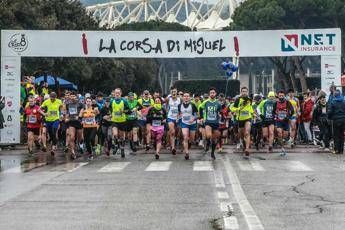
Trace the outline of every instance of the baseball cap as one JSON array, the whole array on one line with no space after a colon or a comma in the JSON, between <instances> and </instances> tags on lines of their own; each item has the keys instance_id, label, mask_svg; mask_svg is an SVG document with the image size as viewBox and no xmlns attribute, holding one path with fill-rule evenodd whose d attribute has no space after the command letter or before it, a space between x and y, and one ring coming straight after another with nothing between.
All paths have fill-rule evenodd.
<instances>
[{"instance_id":1,"label":"baseball cap","mask_svg":"<svg viewBox=\"0 0 345 230\"><path fill-rule=\"evenodd\" d=\"M275 93L272 91L271 90L268 94L268 97L275 97Z\"/></svg>"}]
</instances>

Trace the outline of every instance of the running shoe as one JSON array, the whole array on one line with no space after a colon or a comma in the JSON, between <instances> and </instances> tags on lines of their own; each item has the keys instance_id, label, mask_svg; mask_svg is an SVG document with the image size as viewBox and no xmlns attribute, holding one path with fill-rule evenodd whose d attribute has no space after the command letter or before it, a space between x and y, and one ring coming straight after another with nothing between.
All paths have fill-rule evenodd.
<instances>
[{"instance_id":1,"label":"running shoe","mask_svg":"<svg viewBox=\"0 0 345 230\"><path fill-rule=\"evenodd\" d=\"M68 146L65 146L64 149L64 153L67 153L69 149Z\"/></svg>"},{"instance_id":2,"label":"running shoe","mask_svg":"<svg viewBox=\"0 0 345 230\"><path fill-rule=\"evenodd\" d=\"M211 152L211 157L214 161L216 158L214 152Z\"/></svg>"},{"instance_id":3,"label":"running shoe","mask_svg":"<svg viewBox=\"0 0 345 230\"><path fill-rule=\"evenodd\" d=\"M97 144L97 146L95 150L95 154L98 155L100 155L101 151L101 145L99 144Z\"/></svg>"},{"instance_id":4,"label":"running shoe","mask_svg":"<svg viewBox=\"0 0 345 230\"><path fill-rule=\"evenodd\" d=\"M280 156L284 157L285 156L287 155L286 151L283 147L281 150Z\"/></svg>"},{"instance_id":5,"label":"running shoe","mask_svg":"<svg viewBox=\"0 0 345 230\"><path fill-rule=\"evenodd\" d=\"M208 152L211 144L209 140L207 140L207 142L205 146L205 152Z\"/></svg>"},{"instance_id":6,"label":"running shoe","mask_svg":"<svg viewBox=\"0 0 345 230\"><path fill-rule=\"evenodd\" d=\"M76 154L75 153L71 153L71 157L70 155L71 159L71 160L75 160L76 158Z\"/></svg>"},{"instance_id":7,"label":"running shoe","mask_svg":"<svg viewBox=\"0 0 345 230\"><path fill-rule=\"evenodd\" d=\"M112 151L113 155L117 155L116 154L118 150L118 146L115 145L113 149L113 153Z\"/></svg>"}]
</instances>

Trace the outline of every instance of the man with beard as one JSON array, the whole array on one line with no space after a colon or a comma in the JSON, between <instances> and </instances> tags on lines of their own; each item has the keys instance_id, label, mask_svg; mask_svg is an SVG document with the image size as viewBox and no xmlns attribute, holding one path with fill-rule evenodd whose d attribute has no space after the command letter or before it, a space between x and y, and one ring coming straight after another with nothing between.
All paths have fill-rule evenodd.
<instances>
[{"instance_id":1,"label":"man with beard","mask_svg":"<svg viewBox=\"0 0 345 230\"><path fill-rule=\"evenodd\" d=\"M239 131L240 135L240 139L243 139L245 143L244 144L244 151L245 155L244 157L245 159L249 159L250 137L251 128L251 124L253 116L254 111L253 111L251 99L248 96L248 88L246 87L242 87L241 90L241 94L239 98L237 98L232 108L232 112L236 113Z\"/></svg>"},{"instance_id":2,"label":"man with beard","mask_svg":"<svg viewBox=\"0 0 345 230\"><path fill-rule=\"evenodd\" d=\"M71 153L71 159L75 159L76 157L75 150L76 136L82 151L83 147L83 128L81 123L79 119L79 114L81 110L84 106L83 104L79 102L77 95L73 92L71 92L70 99L66 105L66 119L65 119L67 127L67 136L66 141L67 147L65 150L66 154L70 149Z\"/></svg>"},{"instance_id":3,"label":"man with beard","mask_svg":"<svg viewBox=\"0 0 345 230\"><path fill-rule=\"evenodd\" d=\"M221 108L220 104L216 98L217 93L215 88L210 88L209 95L209 99L204 101L200 106L200 113L201 121L204 122L205 128L206 140L205 151L206 153L209 149L210 145L211 145L211 156L214 161L216 158L214 153L216 148L217 142L219 138L220 134L219 129L219 120Z\"/></svg>"},{"instance_id":4,"label":"man with beard","mask_svg":"<svg viewBox=\"0 0 345 230\"><path fill-rule=\"evenodd\" d=\"M290 118L294 111L293 107L289 101L285 98L285 94L283 90L278 91L278 99L276 103L275 111L276 117L276 125L278 137L278 139L277 137L278 143L281 147L281 151L280 155L285 157L286 153L286 152L284 148L284 139L288 137L289 133L289 122Z\"/></svg>"}]
</instances>

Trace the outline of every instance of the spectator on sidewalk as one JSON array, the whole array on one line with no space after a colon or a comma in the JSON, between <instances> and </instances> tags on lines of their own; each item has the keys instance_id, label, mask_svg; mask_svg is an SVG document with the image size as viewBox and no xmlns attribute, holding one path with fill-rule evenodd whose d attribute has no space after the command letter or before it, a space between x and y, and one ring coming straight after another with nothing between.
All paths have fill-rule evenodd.
<instances>
[{"instance_id":1,"label":"spectator on sidewalk","mask_svg":"<svg viewBox=\"0 0 345 230\"><path fill-rule=\"evenodd\" d=\"M335 89L333 97L334 95L333 101L329 106L327 114L328 114L328 118L333 121L333 135L332 135L334 139L334 152L337 154L343 154L344 148L344 141L345 119L345 104L343 96L341 94L340 90L336 90Z\"/></svg>"},{"instance_id":2,"label":"spectator on sidewalk","mask_svg":"<svg viewBox=\"0 0 345 230\"><path fill-rule=\"evenodd\" d=\"M2 111L5 107L5 97L0 96L0 129L3 129L4 127L4 122L5 122Z\"/></svg>"},{"instance_id":3,"label":"spectator on sidewalk","mask_svg":"<svg viewBox=\"0 0 345 230\"><path fill-rule=\"evenodd\" d=\"M322 146L324 150L329 151L329 147L330 147L329 143L330 137L330 123L327 116L327 103L326 98L324 95L320 95L317 101L317 104L313 112L313 123L318 125L319 129L320 129L320 133L319 137L322 142Z\"/></svg>"},{"instance_id":4,"label":"spectator on sidewalk","mask_svg":"<svg viewBox=\"0 0 345 230\"><path fill-rule=\"evenodd\" d=\"M304 98L302 114L302 119L304 127L306 133L307 141L308 143L312 143L311 123L312 119L312 115L313 111L314 103L310 95L310 92L306 92L305 94L304 92Z\"/></svg>"}]
</instances>

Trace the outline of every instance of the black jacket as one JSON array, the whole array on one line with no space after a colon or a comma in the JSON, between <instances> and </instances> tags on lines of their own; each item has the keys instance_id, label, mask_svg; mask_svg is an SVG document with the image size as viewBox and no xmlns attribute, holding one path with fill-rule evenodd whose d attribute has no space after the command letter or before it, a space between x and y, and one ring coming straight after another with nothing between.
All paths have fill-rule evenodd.
<instances>
[{"instance_id":1,"label":"black jacket","mask_svg":"<svg viewBox=\"0 0 345 230\"><path fill-rule=\"evenodd\" d=\"M345 119L345 102L343 100L339 100L335 99L329 104L328 112L327 112L329 120L334 120Z\"/></svg>"},{"instance_id":2,"label":"black jacket","mask_svg":"<svg viewBox=\"0 0 345 230\"><path fill-rule=\"evenodd\" d=\"M328 113L327 115L328 110L328 106L327 104L325 105L321 105L319 102L314 109L313 112L313 122L319 124L320 122L328 120ZM324 113L322 112L323 108L326 108L326 112Z\"/></svg>"},{"instance_id":3,"label":"black jacket","mask_svg":"<svg viewBox=\"0 0 345 230\"><path fill-rule=\"evenodd\" d=\"M0 129L3 129L4 127L5 120L4 119L2 111L5 107L5 104L3 100L1 100L0 103Z\"/></svg>"}]
</instances>

